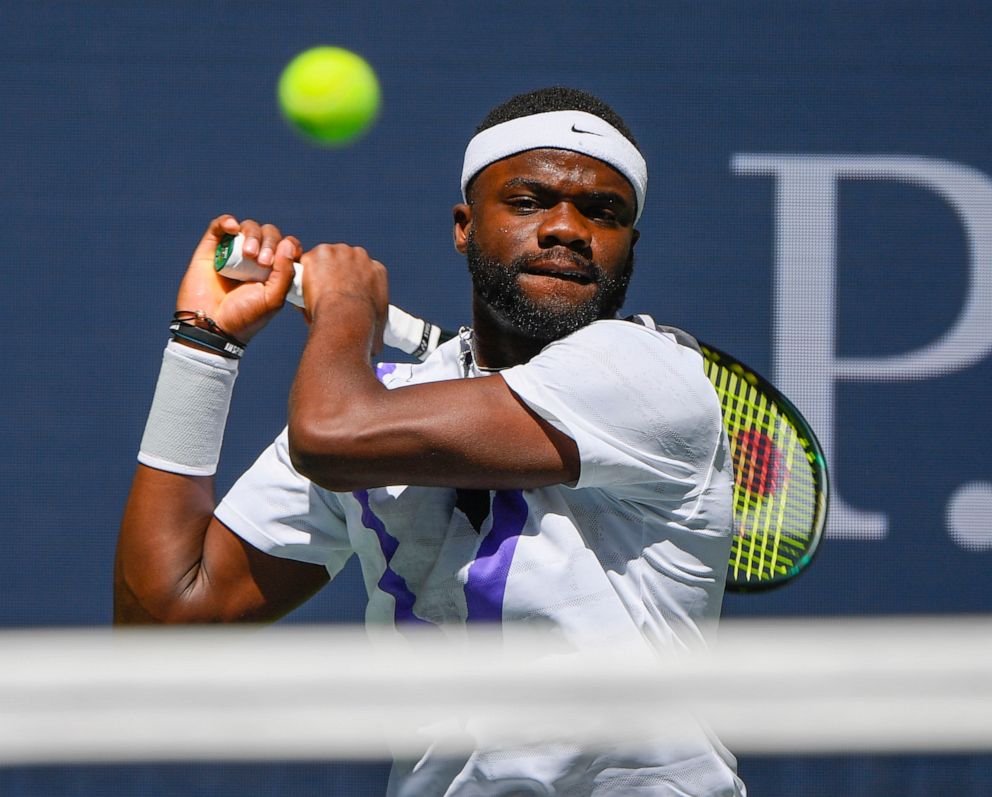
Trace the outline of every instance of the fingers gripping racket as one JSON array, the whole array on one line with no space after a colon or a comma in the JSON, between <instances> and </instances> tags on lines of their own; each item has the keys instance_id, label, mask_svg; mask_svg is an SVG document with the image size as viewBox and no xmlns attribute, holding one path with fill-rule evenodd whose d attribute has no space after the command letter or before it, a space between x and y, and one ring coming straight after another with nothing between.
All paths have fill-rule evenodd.
<instances>
[{"instance_id":1,"label":"fingers gripping racket","mask_svg":"<svg viewBox=\"0 0 992 797\"><path fill-rule=\"evenodd\" d=\"M387 345L422 359L434 350L441 343L453 336L442 337L442 330L390 305L383 339ZM224 236L216 249L214 263L215 271L222 276L239 281L265 281L271 270L259 265L254 259L243 255L243 234ZM295 273L292 285L285 300L299 307L304 307L302 280L302 264L294 263Z\"/></svg>"},{"instance_id":2,"label":"fingers gripping racket","mask_svg":"<svg viewBox=\"0 0 992 797\"><path fill-rule=\"evenodd\" d=\"M728 591L747 592L772 588L789 582L809 565L819 547L825 525L829 491L825 457L807 420L779 390L747 365L714 347L699 342L705 370L718 395L735 467L734 508L735 529L727 575ZM421 359L455 335L390 305L384 343ZM217 249L215 268L221 276L243 281L264 280L269 272L241 254L241 236L226 236ZM296 275L287 300L302 307L302 267L296 263ZM644 324L644 316L633 319Z\"/></svg>"}]
</instances>

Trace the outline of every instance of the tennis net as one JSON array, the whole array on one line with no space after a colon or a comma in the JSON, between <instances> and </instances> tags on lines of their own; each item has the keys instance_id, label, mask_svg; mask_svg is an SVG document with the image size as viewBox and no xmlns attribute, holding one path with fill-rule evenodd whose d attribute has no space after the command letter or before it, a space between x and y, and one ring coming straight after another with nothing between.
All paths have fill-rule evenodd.
<instances>
[{"instance_id":1,"label":"tennis net","mask_svg":"<svg viewBox=\"0 0 992 797\"><path fill-rule=\"evenodd\" d=\"M736 754L983 752L992 750L992 622L983 616L842 620L736 620L723 623L713 649L655 658L608 646L599 651L572 653L544 633L509 628L502 634L474 631L461 639L435 634L368 634L362 629L337 626L296 626L249 629L24 630L0 633L0 764L221 760L374 759L414 753L424 746L424 729L455 721L460 731L445 734L442 748L451 751L561 741L593 746L678 732L684 721L704 721Z\"/></svg>"}]
</instances>

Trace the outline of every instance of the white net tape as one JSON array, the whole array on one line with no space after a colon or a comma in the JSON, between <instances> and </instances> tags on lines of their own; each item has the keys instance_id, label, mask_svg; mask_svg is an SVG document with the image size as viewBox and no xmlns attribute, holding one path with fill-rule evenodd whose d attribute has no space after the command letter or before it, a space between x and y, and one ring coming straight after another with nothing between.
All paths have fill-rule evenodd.
<instances>
[{"instance_id":1,"label":"white net tape","mask_svg":"<svg viewBox=\"0 0 992 797\"><path fill-rule=\"evenodd\" d=\"M609 645L595 654L569 654L549 643L549 635L511 631L513 643L479 633L467 641L442 643L438 634L413 639L390 636L370 640L363 630L337 626L252 629L13 631L0 634L0 764L88 761L358 759L418 754L429 737L452 751L555 740L594 745L680 732L689 714L703 719L734 753L992 751L992 621L986 618L726 621L711 654L685 654L661 662Z\"/></svg>"}]
</instances>

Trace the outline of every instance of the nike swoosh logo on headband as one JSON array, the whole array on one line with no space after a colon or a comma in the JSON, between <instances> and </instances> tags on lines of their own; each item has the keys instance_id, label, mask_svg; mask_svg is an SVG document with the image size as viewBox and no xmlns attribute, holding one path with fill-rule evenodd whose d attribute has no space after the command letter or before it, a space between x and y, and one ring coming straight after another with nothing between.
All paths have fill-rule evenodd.
<instances>
[{"instance_id":1,"label":"nike swoosh logo on headband","mask_svg":"<svg viewBox=\"0 0 992 797\"><path fill-rule=\"evenodd\" d=\"M598 133L593 131L578 129L574 123L571 128L572 131L577 133L584 134L594 135L602 137L603 134Z\"/></svg>"}]
</instances>

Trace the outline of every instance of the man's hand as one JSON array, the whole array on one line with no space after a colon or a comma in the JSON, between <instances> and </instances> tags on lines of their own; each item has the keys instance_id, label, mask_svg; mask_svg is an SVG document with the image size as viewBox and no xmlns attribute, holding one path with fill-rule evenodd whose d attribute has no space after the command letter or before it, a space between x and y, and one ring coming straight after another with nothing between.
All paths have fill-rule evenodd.
<instances>
[{"instance_id":1,"label":"man's hand","mask_svg":"<svg viewBox=\"0 0 992 797\"><path fill-rule=\"evenodd\" d=\"M382 346L382 338L388 312L388 281L386 269L382 263L371 258L364 249L343 244L321 244L303 255L301 261L304 266L303 291L308 319L314 323L326 313L327 319L336 319L356 313L367 316L373 329L372 355L377 354Z\"/></svg>"},{"instance_id":2,"label":"man's hand","mask_svg":"<svg viewBox=\"0 0 992 797\"><path fill-rule=\"evenodd\" d=\"M298 239L292 236L283 236L280 229L270 224L262 225L250 220L240 222L231 215L222 215L211 222L195 251L179 289L176 310L202 311L227 333L243 341L248 341L282 308L293 278L293 263L301 254L302 248ZM242 232L245 238L243 249L246 256L255 258L260 266L272 269L266 282L241 283L218 276L214 268L215 249L225 234L233 235Z\"/></svg>"}]
</instances>

